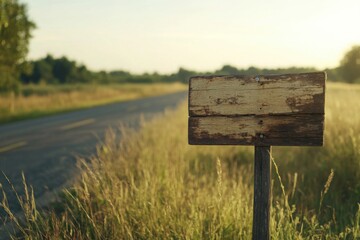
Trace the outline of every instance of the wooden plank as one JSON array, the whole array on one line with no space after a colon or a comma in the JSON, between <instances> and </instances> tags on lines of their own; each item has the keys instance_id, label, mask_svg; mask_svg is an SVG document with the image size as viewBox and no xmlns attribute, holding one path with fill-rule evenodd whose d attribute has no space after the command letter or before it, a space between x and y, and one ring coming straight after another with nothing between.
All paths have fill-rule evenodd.
<instances>
[{"instance_id":1,"label":"wooden plank","mask_svg":"<svg viewBox=\"0 0 360 240\"><path fill-rule=\"evenodd\" d=\"M262 146L264 147L255 146L255 152L254 175L254 194L253 217L253 227L252 240L270 240L270 218L271 196L271 158L270 160L271 152L271 146Z\"/></svg>"},{"instance_id":2,"label":"wooden plank","mask_svg":"<svg viewBox=\"0 0 360 240\"><path fill-rule=\"evenodd\" d=\"M316 72L314 73L274 75L248 76L203 76L191 77L189 85L189 116L246 115L253 114L257 115L272 114L312 113L324 113L325 89L326 72Z\"/></svg>"},{"instance_id":3,"label":"wooden plank","mask_svg":"<svg viewBox=\"0 0 360 240\"><path fill-rule=\"evenodd\" d=\"M189 144L198 145L250 145L265 146L269 145L280 146L323 146L324 114L298 114L296 115L268 115L260 116L256 115L252 116L235 116L231 117L223 116L195 117L189 117Z\"/></svg>"}]
</instances>

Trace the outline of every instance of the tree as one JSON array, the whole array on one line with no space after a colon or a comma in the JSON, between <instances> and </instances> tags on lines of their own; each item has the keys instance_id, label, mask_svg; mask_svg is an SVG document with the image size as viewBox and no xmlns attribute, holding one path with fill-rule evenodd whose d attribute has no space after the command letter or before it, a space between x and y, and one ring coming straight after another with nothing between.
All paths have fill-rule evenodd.
<instances>
[{"instance_id":1,"label":"tree","mask_svg":"<svg viewBox=\"0 0 360 240\"><path fill-rule=\"evenodd\" d=\"M16 88L21 67L25 61L25 58L28 52L28 46L31 35L31 31L35 28L35 24L28 18L26 5L20 3L16 0L0 0L0 73L1 71L0 80L0 91L6 91L13 90Z\"/></svg>"},{"instance_id":2,"label":"tree","mask_svg":"<svg viewBox=\"0 0 360 240\"><path fill-rule=\"evenodd\" d=\"M58 79L60 83L69 83L73 81L74 81L74 77L76 70L76 66L74 61L72 61L68 60L66 57L62 57L58 59L54 59L53 72L54 77Z\"/></svg>"},{"instance_id":3,"label":"tree","mask_svg":"<svg viewBox=\"0 0 360 240\"><path fill-rule=\"evenodd\" d=\"M237 75L239 74L239 70L237 68L230 65L224 65L220 70L216 71L216 74L223 75Z\"/></svg>"},{"instance_id":4,"label":"tree","mask_svg":"<svg viewBox=\"0 0 360 240\"><path fill-rule=\"evenodd\" d=\"M177 79L177 81L179 81L183 83L188 83L189 78L192 76L196 75L197 74L193 71L190 71L186 69L182 68L179 68L178 72L175 75Z\"/></svg>"},{"instance_id":5,"label":"tree","mask_svg":"<svg viewBox=\"0 0 360 240\"><path fill-rule=\"evenodd\" d=\"M54 79L52 71L52 66L47 62L43 60L35 62L34 61L33 72L33 77L32 82L34 83L38 83L42 82L43 83L47 83L56 82Z\"/></svg>"},{"instance_id":6,"label":"tree","mask_svg":"<svg viewBox=\"0 0 360 240\"><path fill-rule=\"evenodd\" d=\"M356 82L360 83L360 46L353 46L344 56L340 64L340 72L342 76L346 82L354 83Z\"/></svg>"}]
</instances>

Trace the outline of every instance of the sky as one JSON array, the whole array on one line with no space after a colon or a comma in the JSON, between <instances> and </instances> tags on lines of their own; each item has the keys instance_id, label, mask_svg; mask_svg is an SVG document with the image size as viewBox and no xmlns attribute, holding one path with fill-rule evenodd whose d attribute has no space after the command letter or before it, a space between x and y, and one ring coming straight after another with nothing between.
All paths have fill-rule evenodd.
<instances>
[{"instance_id":1,"label":"sky","mask_svg":"<svg viewBox=\"0 0 360 240\"><path fill-rule=\"evenodd\" d=\"M241 68L252 66L272 68L293 66L314 67L320 69L336 67L345 53L351 46L360 44L360 0L354 0L201 0L74 0L19 0L28 5L28 14L37 26L30 44L29 59L35 59L43 57L49 53L56 57L65 56L86 65L93 70L125 70L135 73L153 72L170 73L177 71L179 67L200 71L212 71L228 64Z\"/></svg>"}]
</instances>

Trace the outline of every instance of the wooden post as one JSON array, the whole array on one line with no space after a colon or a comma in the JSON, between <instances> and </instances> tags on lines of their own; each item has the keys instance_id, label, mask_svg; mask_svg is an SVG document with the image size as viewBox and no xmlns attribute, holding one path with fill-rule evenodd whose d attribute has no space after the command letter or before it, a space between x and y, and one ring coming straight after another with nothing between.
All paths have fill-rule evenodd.
<instances>
[{"instance_id":1,"label":"wooden post","mask_svg":"<svg viewBox=\"0 0 360 240\"><path fill-rule=\"evenodd\" d=\"M271 146L255 146L255 153L254 176L254 194L253 217L253 233L252 240L270 240L270 230L269 226L270 220L271 194L271 161L270 157L271 151Z\"/></svg>"}]
</instances>

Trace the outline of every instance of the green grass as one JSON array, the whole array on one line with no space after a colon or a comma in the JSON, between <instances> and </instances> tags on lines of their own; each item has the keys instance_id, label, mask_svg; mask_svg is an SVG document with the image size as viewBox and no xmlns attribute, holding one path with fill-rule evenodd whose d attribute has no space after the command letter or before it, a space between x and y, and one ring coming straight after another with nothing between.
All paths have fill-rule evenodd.
<instances>
[{"instance_id":1,"label":"green grass","mask_svg":"<svg viewBox=\"0 0 360 240\"><path fill-rule=\"evenodd\" d=\"M18 96L12 96L11 94L5 95L0 95L0 124L4 123L50 115L62 112L71 111L100 105L115 102L169 93L186 89L185 85L178 83L170 84L158 83L152 84L120 84L98 85L85 84L69 85L33 85L23 86Z\"/></svg>"},{"instance_id":2,"label":"green grass","mask_svg":"<svg viewBox=\"0 0 360 240\"><path fill-rule=\"evenodd\" d=\"M78 162L82 170L81 180L72 188L65 190L62 194L59 202L47 211L37 209L30 195L22 200L25 217L15 228L20 231L20 237L27 239L251 239L252 223L253 177L253 147L221 146L188 146L187 141L187 105L183 104L175 111L166 111L164 115L148 123L144 123L140 133L125 129L120 142L110 130L105 144L98 149L98 154L92 158L89 165L86 160ZM360 239L360 229L360 87L341 84L328 84L326 104L325 147L273 147L273 193L271 219L272 239ZM4 200L2 206L6 209L7 205Z\"/></svg>"}]
</instances>

